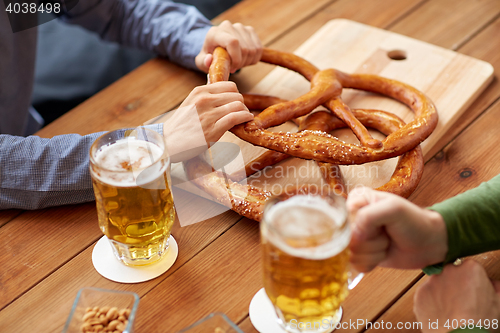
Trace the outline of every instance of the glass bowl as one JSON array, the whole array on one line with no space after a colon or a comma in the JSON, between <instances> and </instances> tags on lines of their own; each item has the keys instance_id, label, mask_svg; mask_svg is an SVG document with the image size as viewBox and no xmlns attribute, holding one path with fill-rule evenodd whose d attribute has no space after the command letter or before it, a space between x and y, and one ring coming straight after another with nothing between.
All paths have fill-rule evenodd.
<instances>
[{"instance_id":1,"label":"glass bowl","mask_svg":"<svg viewBox=\"0 0 500 333\"><path fill-rule=\"evenodd\" d=\"M200 320L196 322L190 326L181 330L177 333L245 333L224 314L219 312L215 312Z\"/></svg>"},{"instance_id":2,"label":"glass bowl","mask_svg":"<svg viewBox=\"0 0 500 333\"><path fill-rule=\"evenodd\" d=\"M105 312L108 316L107 324L102 324L104 329L104 325L110 325L113 320L118 320L118 324L122 319L118 318L111 308L116 307L116 311L130 312L128 315L128 323L120 325L123 329L122 333L133 333L133 327L139 302L139 297L136 293L130 292L110 290L95 288L83 288L78 291L77 297L74 302L69 316L63 329L63 333L82 333L86 331L83 329L84 323L84 316L93 317L87 313L92 312L95 307L99 307L98 311L105 310L105 306L111 309ZM87 319L86 323L91 324L91 319ZM98 318L93 318L98 322Z\"/></svg>"}]
</instances>

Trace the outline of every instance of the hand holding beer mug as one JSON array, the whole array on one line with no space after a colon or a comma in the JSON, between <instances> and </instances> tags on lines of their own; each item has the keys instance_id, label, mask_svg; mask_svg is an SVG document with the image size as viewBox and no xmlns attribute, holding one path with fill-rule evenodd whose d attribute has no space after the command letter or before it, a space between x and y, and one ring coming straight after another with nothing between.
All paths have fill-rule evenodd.
<instances>
[{"instance_id":1,"label":"hand holding beer mug","mask_svg":"<svg viewBox=\"0 0 500 333\"><path fill-rule=\"evenodd\" d=\"M130 266L140 266L159 261L168 250L170 234L175 218L175 213L169 179L170 161L166 148L163 136L153 131L141 127L134 129L123 129L104 134L93 143L90 152L90 168L94 189L100 229L105 234L112 246L114 255L123 263Z\"/></svg>"},{"instance_id":2,"label":"hand holding beer mug","mask_svg":"<svg viewBox=\"0 0 500 333\"><path fill-rule=\"evenodd\" d=\"M342 316L341 304L351 290L363 276L358 274L353 280L349 267L349 253L348 246L351 235L344 198L336 195L300 194L294 196L282 195L271 199L265 206L261 230L264 283L265 291L275 308L280 326L287 332L332 332Z\"/></svg>"}]
</instances>

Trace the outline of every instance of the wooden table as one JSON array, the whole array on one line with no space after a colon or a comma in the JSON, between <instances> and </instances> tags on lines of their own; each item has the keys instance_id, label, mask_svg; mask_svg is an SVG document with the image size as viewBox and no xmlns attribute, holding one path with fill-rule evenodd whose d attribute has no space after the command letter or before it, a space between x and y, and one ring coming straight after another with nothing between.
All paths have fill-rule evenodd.
<instances>
[{"instance_id":1,"label":"wooden table","mask_svg":"<svg viewBox=\"0 0 500 333\"><path fill-rule=\"evenodd\" d=\"M248 317L248 306L254 294L262 287L258 224L230 211L204 222L182 228L177 224L172 230L181 250L174 266L165 274L153 280L138 284L118 284L101 277L92 266L91 255L94 244L101 237L94 203L32 211L0 211L0 263L0 332L57 332L62 329L78 289L87 286L133 291L139 294L141 299L136 326L136 332L174 332L215 311L224 312L246 332L256 332ZM460 52L490 62L495 68L497 77L500 70L500 2L496 0L264 0L245 0L215 19L214 24L226 19L254 26L266 46L285 51L293 51L325 23L334 18L345 18L392 31ZM204 76L178 67L164 60L154 59L88 100L38 133L44 138L66 133L84 134L141 124L159 114L175 108L195 86L204 84ZM421 206L427 206L472 188L500 173L499 153L500 85L496 79L438 143L426 165L422 181L410 200ZM416 320L412 312L413 292L425 278L421 272L384 269L374 269L350 295L344 305L344 321L361 319L373 322L411 323ZM270 65L259 64L236 75L234 79L242 92L248 91L272 69ZM491 278L500 278L500 252L493 252L474 257L489 270ZM362 326L341 331L365 331Z\"/></svg>"}]
</instances>

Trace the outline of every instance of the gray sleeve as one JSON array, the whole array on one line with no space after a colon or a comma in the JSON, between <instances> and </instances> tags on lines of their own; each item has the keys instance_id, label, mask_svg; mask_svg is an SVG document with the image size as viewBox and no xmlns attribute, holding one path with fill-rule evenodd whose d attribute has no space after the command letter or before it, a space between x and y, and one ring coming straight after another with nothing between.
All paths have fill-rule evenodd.
<instances>
[{"instance_id":1,"label":"gray sleeve","mask_svg":"<svg viewBox=\"0 0 500 333\"><path fill-rule=\"evenodd\" d=\"M61 135L50 139L41 138L36 136L23 137L7 135L0 135L0 210L13 208L20 209L38 209L53 206L86 202L95 200L89 169L89 151L92 144L103 132L83 136L72 134ZM160 133L164 132L162 124L145 126Z\"/></svg>"},{"instance_id":2,"label":"gray sleeve","mask_svg":"<svg viewBox=\"0 0 500 333\"><path fill-rule=\"evenodd\" d=\"M200 52L206 35L211 23L194 7L165 0L80 0L75 6L63 15L62 19L69 23L77 24L97 33L105 40L117 42L123 45L152 51L162 56L168 57L172 61L190 69L197 69L194 60L196 55ZM70 2L75 0L66 0Z\"/></svg>"}]
</instances>

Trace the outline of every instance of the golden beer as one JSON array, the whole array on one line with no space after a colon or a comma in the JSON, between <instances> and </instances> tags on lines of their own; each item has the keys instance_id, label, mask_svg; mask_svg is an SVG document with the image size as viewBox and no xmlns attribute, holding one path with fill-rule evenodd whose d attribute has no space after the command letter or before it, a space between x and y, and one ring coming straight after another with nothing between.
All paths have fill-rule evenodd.
<instances>
[{"instance_id":1,"label":"golden beer","mask_svg":"<svg viewBox=\"0 0 500 333\"><path fill-rule=\"evenodd\" d=\"M350 230L347 224L347 215L342 206L334 207L318 196L306 195L297 195L285 201L272 202L266 208L263 222L261 226L264 285L267 294L274 306L281 325L289 332L329 332L336 324L339 319L339 309L348 292L348 283L349 253L347 248L350 238Z\"/></svg>"},{"instance_id":2,"label":"golden beer","mask_svg":"<svg viewBox=\"0 0 500 333\"><path fill-rule=\"evenodd\" d=\"M128 265L146 265L159 260L168 249L168 242L175 217L175 213L169 178L169 172L170 162L165 153L165 148L162 137L154 132L141 129L142 136L138 136L137 131L121 131L109 133L97 140L91 148L91 172L95 195L100 228L113 246L114 254L119 260ZM120 132L126 138L120 138Z\"/></svg>"}]
</instances>

